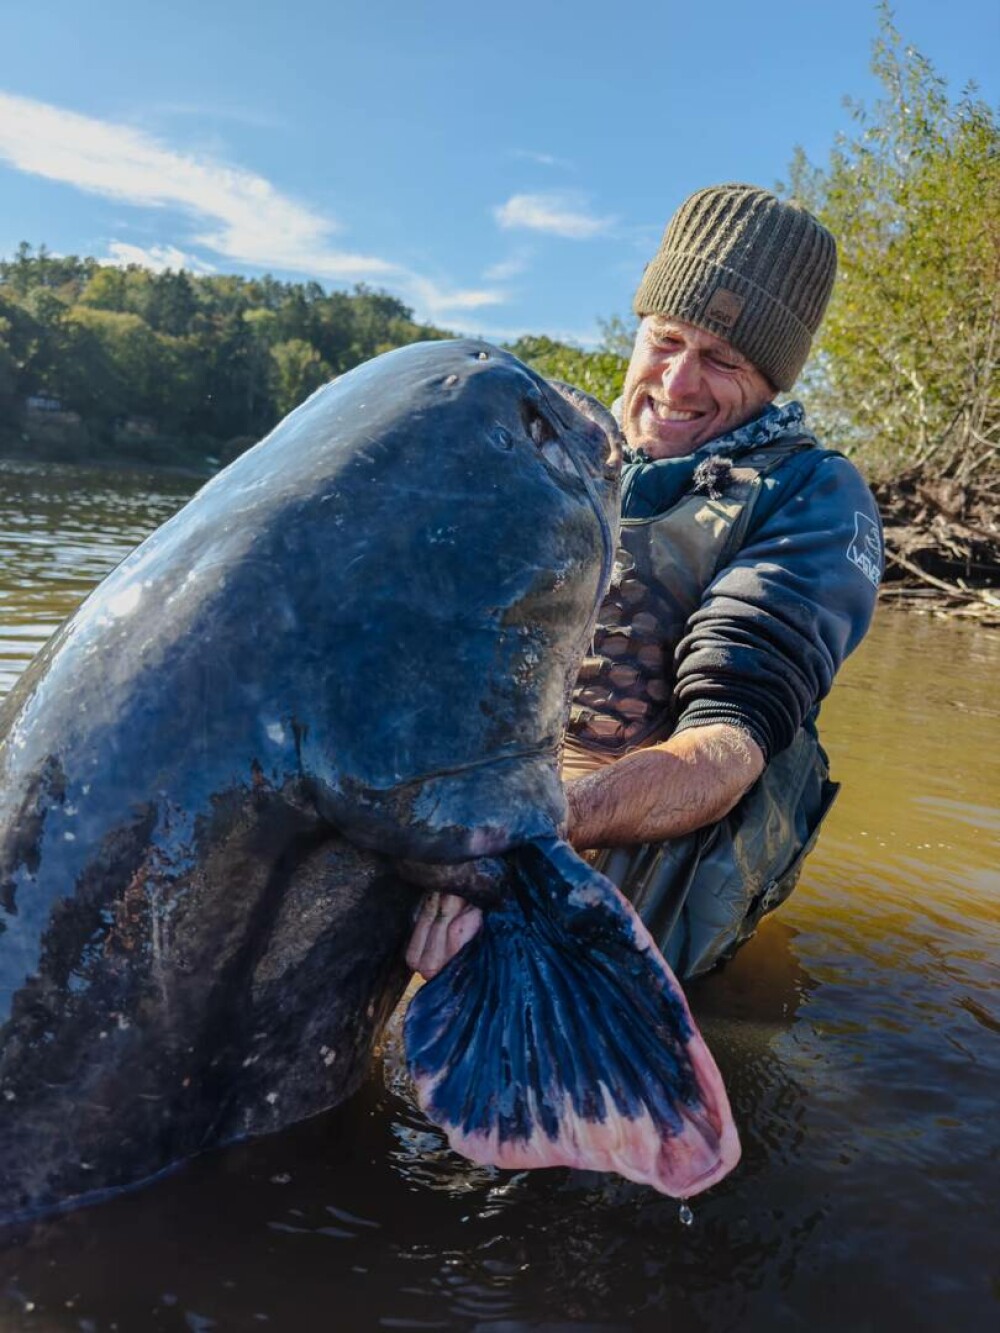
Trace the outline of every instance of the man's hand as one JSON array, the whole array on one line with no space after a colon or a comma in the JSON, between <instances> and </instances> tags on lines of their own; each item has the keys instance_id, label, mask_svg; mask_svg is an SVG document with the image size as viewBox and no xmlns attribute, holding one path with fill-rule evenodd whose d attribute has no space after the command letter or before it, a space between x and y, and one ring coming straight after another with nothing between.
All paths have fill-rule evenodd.
<instances>
[{"instance_id":1,"label":"man's hand","mask_svg":"<svg viewBox=\"0 0 1000 1333\"><path fill-rule=\"evenodd\" d=\"M458 895L433 891L425 895L416 918L412 935L406 953L406 963L427 981L435 976L478 931L482 924L482 910Z\"/></svg>"},{"instance_id":2,"label":"man's hand","mask_svg":"<svg viewBox=\"0 0 1000 1333\"><path fill-rule=\"evenodd\" d=\"M719 820L730 811L763 771L765 759L759 747L745 732L726 724L713 724L681 731L662 744L640 750L566 785L569 813L567 838L577 850L661 841L678 837Z\"/></svg>"}]
</instances>

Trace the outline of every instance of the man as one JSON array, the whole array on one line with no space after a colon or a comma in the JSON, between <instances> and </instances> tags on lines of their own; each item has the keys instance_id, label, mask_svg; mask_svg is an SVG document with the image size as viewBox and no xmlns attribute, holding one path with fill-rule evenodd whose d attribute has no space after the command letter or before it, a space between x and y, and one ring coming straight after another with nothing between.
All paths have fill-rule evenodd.
<instances>
[{"instance_id":1,"label":"man","mask_svg":"<svg viewBox=\"0 0 1000 1333\"><path fill-rule=\"evenodd\" d=\"M571 842L580 850L606 848L597 864L623 885L679 977L705 972L750 936L761 916L786 897L836 791L814 728L818 708L845 656L858 645L872 619L881 567L881 529L873 498L854 466L806 433L798 403L774 404L800 373L831 293L836 267L836 242L809 212L752 186L733 184L700 190L679 207L640 283L633 306L641 321L617 412L626 441L621 544L612 585L599 616L593 651L578 680L564 758Z\"/></svg>"}]
</instances>

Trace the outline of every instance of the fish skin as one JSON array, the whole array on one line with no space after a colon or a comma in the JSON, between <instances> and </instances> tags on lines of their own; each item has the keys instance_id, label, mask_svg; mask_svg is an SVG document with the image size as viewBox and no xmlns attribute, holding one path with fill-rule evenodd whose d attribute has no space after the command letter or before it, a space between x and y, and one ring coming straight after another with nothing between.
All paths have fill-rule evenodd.
<instances>
[{"instance_id":1,"label":"fish skin","mask_svg":"<svg viewBox=\"0 0 1000 1333\"><path fill-rule=\"evenodd\" d=\"M495 853L558 827L565 814L557 754L568 694L610 570L618 499L612 428L587 418L514 357L476 341L419 344L389 353L323 388L214 479L115 569L40 652L0 709L0 1220L102 1198L217 1144L274 1131L344 1100L365 1075L373 1044L408 978L403 955L419 893L396 860L454 862Z\"/></svg>"},{"instance_id":2,"label":"fish skin","mask_svg":"<svg viewBox=\"0 0 1000 1333\"><path fill-rule=\"evenodd\" d=\"M583 415L517 359L479 342L419 344L388 354L325 387L201 491L118 567L42 650L0 710L0 1221L97 1201L218 1144L275 1131L344 1100L364 1077L373 1046L408 977L404 954L419 896L414 866L481 862L482 925L467 911L439 981L506 918L507 902L492 910L496 860L551 846L566 816L557 758L569 695L611 568L617 500L614 430L597 407ZM542 892L558 897L579 872L562 851L559 877L537 862ZM599 1142L598 1158L630 1164L636 1149Z\"/></svg>"}]
</instances>

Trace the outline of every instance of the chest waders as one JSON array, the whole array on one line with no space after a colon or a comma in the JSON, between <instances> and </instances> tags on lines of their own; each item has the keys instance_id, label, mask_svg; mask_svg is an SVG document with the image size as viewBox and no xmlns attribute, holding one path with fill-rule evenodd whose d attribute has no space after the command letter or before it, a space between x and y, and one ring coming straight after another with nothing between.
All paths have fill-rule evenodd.
<instances>
[{"instance_id":1,"label":"chest waders","mask_svg":"<svg viewBox=\"0 0 1000 1333\"><path fill-rule=\"evenodd\" d=\"M664 739L674 730L674 652L711 582L740 549L766 478L794 454L813 445L811 440L792 435L740 455L730 466L720 461L709 494L690 491L664 512L649 518L624 519L613 580L599 617L592 655L585 659L574 694L568 734L580 746L611 758ZM701 974L732 953L753 933L762 917L789 896L839 787L829 780L828 761L816 734L814 710L787 748L772 758L760 778L729 814L715 824L669 842L603 850L594 863L631 899L676 975L683 978Z\"/></svg>"}]
</instances>

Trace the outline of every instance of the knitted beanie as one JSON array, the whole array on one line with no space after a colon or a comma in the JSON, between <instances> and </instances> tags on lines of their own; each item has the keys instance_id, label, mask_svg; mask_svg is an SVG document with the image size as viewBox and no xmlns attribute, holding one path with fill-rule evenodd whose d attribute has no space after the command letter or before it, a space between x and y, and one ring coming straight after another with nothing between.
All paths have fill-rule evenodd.
<instances>
[{"instance_id":1,"label":"knitted beanie","mask_svg":"<svg viewBox=\"0 0 1000 1333\"><path fill-rule=\"evenodd\" d=\"M836 271L837 256L835 239L809 212L762 189L747 184L726 184L697 191L682 204L667 226L659 249L645 271L632 305L637 315L660 314L693 324L731 343L780 390L790 390L803 366L829 299Z\"/></svg>"}]
</instances>

